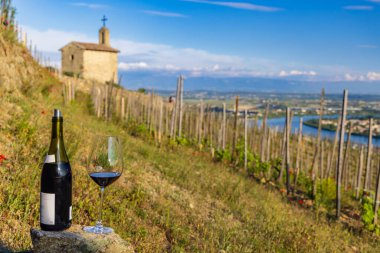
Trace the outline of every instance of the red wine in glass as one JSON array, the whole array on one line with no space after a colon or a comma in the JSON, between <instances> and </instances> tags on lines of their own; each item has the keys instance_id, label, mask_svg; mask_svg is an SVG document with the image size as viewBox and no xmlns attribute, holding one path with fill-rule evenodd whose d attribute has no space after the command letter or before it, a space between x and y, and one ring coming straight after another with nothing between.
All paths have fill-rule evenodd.
<instances>
[{"instance_id":1,"label":"red wine in glass","mask_svg":"<svg viewBox=\"0 0 380 253\"><path fill-rule=\"evenodd\" d=\"M101 187L106 187L116 181L121 175L120 173L116 172L93 172L95 173L90 173L90 177Z\"/></svg>"},{"instance_id":2,"label":"red wine in glass","mask_svg":"<svg viewBox=\"0 0 380 253\"><path fill-rule=\"evenodd\" d=\"M100 196L99 217L95 226L87 226L82 229L86 232L100 234L105 234L112 233L113 229L108 227L104 227L102 223L102 210L105 188L113 183L121 176L123 169L123 152L121 142L118 137L110 136L104 137L96 136L92 142L89 151L86 162L86 166L89 176L96 184L100 186Z\"/></svg>"}]
</instances>

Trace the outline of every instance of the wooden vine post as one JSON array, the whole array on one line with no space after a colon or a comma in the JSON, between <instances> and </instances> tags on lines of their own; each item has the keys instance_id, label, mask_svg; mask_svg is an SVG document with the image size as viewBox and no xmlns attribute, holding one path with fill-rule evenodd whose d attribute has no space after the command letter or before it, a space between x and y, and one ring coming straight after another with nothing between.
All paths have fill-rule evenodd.
<instances>
[{"instance_id":1,"label":"wooden vine post","mask_svg":"<svg viewBox=\"0 0 380 253\"><path fill-rule=\"evenodd\" d=\"M377 178L376 189L374 203L374 224L377 224L378 216L378 211L380 200L380 168L380 162L378 165L378 171Z\"/></svg>"},{"instance_id":2,"label":"wooden vine post","mask_svg":"<svg viewBox=\"0 0 380 253\"><path fill-rule=\"evenodd\" d=\"M267 125L266 127L267 121L267 119L269 111L269 104L267 104L266 107L264 116L262 126L262 131L261 148L261 160L262 162L266 161L265 156L266 132Z\"/></svg>"},{"instance_id":3,"label":"wooden vine post","mask_svg":"<svg viewBox=\"0 0 380 253\"><path fill-rule=\"evenodd\" d=\"M200 149L201 147L201 146L203 138L203 125L204 107L203 100L201 100L200 107L199 119L198 122L199 122L198 127L198 142Z\"/></svg>"},{"instance_id":4,"label":"wooden vine post","mask_svg":"<svg viewBox=\"0 0 380 253\"><path fill-rule=\"evenodd\" d=\"M271 151L270 153L271 147L271 130L268 126L267 131L267 140L265 140L266 142L266 161L269 161L271 158Z\"/></svg>"},{"instance_id":5,"label":"wooden vine post","mask_svg":"<svg viewBox=\"0 0 380 253\"><path fill-rule=\"evenodd\" d=\"M178 113L179 109L180 97L179 92L180 94L180 81L181 83L180 76L177 80L176 96L175 101L172 112L171 126L170 131L170 136L171 138L175 138L176 134L176 129Z\"/></svg>"},{"instance_id":6,"label":"wooden vine post","mask_svg":"<svg viewBox=\"0 0 380 253\"><path fill-rule=\"evenodd\" d=\"M357 177L356 186L356 194L355 196L358 201L359 197L361 186L361 182L362 174L364 159L364 146L361 146L359 161L359 165Z\"/></svg>"},{"instance_id":7,"label":"wooden vine post","mask_svg":"<svg viewBox=\"0 0 380 253\"><path fill-rule=\"evenodd\" d=\"M324 100L325 92L323 88L322 90L320 102L319 117L318 129L316 146L312 167L312 198L315 198L317 189L317 173L318 175L317 168L317 162L320 155L321 139L322 121L323 117L324 105Z\"/></svg>"},{"instance_id":8,"label":"wooden vine post","mask_svg":"<svg viewBox=\"0 0 380 253\"><path fill-rule=\"evenodd\" d=\"M123 96L121 99L121 119L124 120L125 116L125 99Z\"/></svg>"},{"instance_id":9,"label":"wooden vine post","mask_svg":"<svg viewBox=\"0 0 380 253\"><path fill-rule=\"evenodd\" d=\"M369 126L368 143L367 150L366 169L366 173L364 187L364 191L369 191L370 189L369 180L370 182L371 171L371 167L372 149L372 144L373 126L373 118L370 118L369 121Z\"/></svg>"},{"instance_id":10,"label":"wooden vine post","mask_svg":"<svg viewBox=\"0 0 380 253\"><path fill-rule=\"evenodd\" d=\"M68 101L71 102L72 100L72 93L73 95L72 90L72 83L70 80L68 83Z\"/></svg>"},{"instance_id":11,"label":"wooden vine post","mask_svg":"<svg viewBox=\"0 0 380 253\"><path fill-rule=\"evenodd\" d=\"M235 103L235 113L233 129L232 149L232 153L231 155L232 161L235 161L236 155L236 146L238 135L238 128L237 130L238 124L238 117L239 109L238 111L239 103L239 96L236 96Z\"/></svg>"},{"instance_id":12,"label":"wooden vine post","mask_svg":"<svg viewBox=\"0 0 380 253\"><path fill-rule=\"evenodd\" d=\"M113 87L114 82L112 78L108 83L107 86L108 88L109 86L107 97L107 115L106 120L108 121L112 120L112 112L113 108L112 104L113 100L112 97L113 91L114 85Z\"/></svg>"},{"instance_id":13,"label":"wooden vine post","mask_svg":"<svg viewBox=\"0 0 380 253\"><path fill-rule=\"evenodd\" d=\"M177 125L180 107L180 95L181 79L182 78L178 77L177 82L177 88L176 92L175 107L174 122L173 137L177 136L176 135L177 129Z\"/></svg>"},{"instance_id":14,"label":"wooden vine post","mask_svg":"<svg viewBox=\"0 0 380 253\"><path fill-rule=\"evenodd\" d=\"M108 98L109 94L108 95L109 91L108 86L107 84L105 87L105 99L104 104L105 102L105 106L104 110L105 108L105 113L104 113L106 121L108 118L108 106L109 106L108 102Z\"/></svg>"},{"instance_id":15,"label":"wooden vine post","mask_svg":"<svg viewBox=\"0 0 380 253\"><path fill-rule=\"evenodd\" d=\"M245 109L245 113L244 116L245 114L244 123L244 168L246 172L247 170L247 150L248 152L247 147L248 131L248 120L247 109Z\"/></svg>"},{"instance_id":16,"label":"wooden vine post","mask_svg":"<svg viewBox=\"0 0 380 253\"><path fill-rule=\"evenodd\" d=\"M222 149L225 150L226 146L226 103L223 103L223 113L222 130Z\"/></svg>"},{"instance_id":17,"label":"wooden vine post","mask_svg":"<svg viewBox=\"0 0 380 253\"><path fill-rule=\"evenodd\" d=\"M324 146L325 144L323 140L321 141L320 150L320 164L319 168L320 174L320 179L322 180L324 176Z\"/></svg>"},{"instance_id":18,"label":"wooden vine post","mask_svg":"<svg viewBox=\"0 0 380 253\"><path fill-rule=\"evenodd\" d=\"M212 158L214 158L215 148L214 150L213 141L213 123L215 119L214 118L215 115L214 114L212 110L210 110L210 114L209 131L209 142L210 150Z\"/></svg>"},{"instance_id":19,"label":"wooden vine post","mask_svg":"<svg viewBox=\"0 0 380 253\"><path fill-rule=\"evenodd\" d=\"M298 178L300 170L300 161L302 149L302 138L303 122L303 118L300 118L299 130L298 135L297 151L296 160L296 170L294 180L294 192L296 191L297 183Z\"/></svg>"},{"instance_id":20,"label":"wooden vine post","mask_svg":"<svg viewBox=\"0 0 380 253\"><path fill-rule=\"evenodd\" d=\"M326 173L326 178L329 178L333 163L336 151L336 149L338 142L340 130L341 120L341 116L339 116L337 123L337 127L335 135L332 149L331 156L328 157L330 157L330 161L329 161Z\"/></svg>"},{"instance_id":21,"label":"wooden vine post","mask_svg":"<svg viewBox=\"0 0 380 253\"><path fill-rule=\"evenodd\" d=\"M179 93L179 122L178 133L178 137L181 137L182 133L182 129L183 113L183 89L184 79L182 75L179 78L179 84L180 88Z\"/></svg>"},{"instance_id":22,"label":"wooden vine post","mask_svg":"<svg viewBox=\"0 0 380 253\"><path fill-rule=\"evenodd\" d=\"M282 183L283 178L283 174L286 167L286 140L287 122L287 118L285 118L285 122L283 130L281 146L280 154L281 158L281 166L279 175L277 179L277 182Z\"/></svg>"},{"instance_id":23,"label":"wooden vine post","mask_svg":"<svg viewBox=\"0 0 380 253\"><path fill-rule=\"evenodd\" d=\"M349 167L350 155L350 146L351 142L352 128L353 128L351 122L349 122L348 126L349 130L348 137L347 136L346 148L344 154L343 164L342 173L342 180L344 180L344 184L345 190L347 190L348 180Z\"/></svg>"},{"instance_id":24,"label":"wooden vine post","mask_svg":"<svg viewBox=\"0 0 380 253\"><path fill-rule=\"evenodd\" d=\"M97 117L100 118L101 116L101 111L103 99L101 91L98 87L97 89Z\"/></svg>"},{"instance_id":25,"label":"wooden vine post","mask_svg":"<svg viewBox=\"0 0 380 253\"><path fill-rule=\"evenodd\" d=\"M176 104L172 105L171 116L170 130L170 134L169 135L171 139L174 137L174 133L175 121L176 105L174 105ZM178 102L173 102L176 103Z\"/></svg>"},{"instance_id":26,"label":"wooden vine post","mask_svg":"<svg viewBox=\"0 0 380 253\"><path fill-rule=\"evenodd\" d=\"M76 86L75 88L75 82L71 83L71 100L75 100L75 90Z\"/></svg>"},{"instance_id":27,"label":"wooden vine post","mask_svg":"<svg viewBox=\"0 0 380 253\"><path fill-rule=\"evenodd\" d=\"M160 100L160 109L159 120L158 135L158 141L161 145L162 137L162 133L163 127L162 129L163 117L163 104L164 104L162 100Z\"/></svg>"},{"instance_id":28,"label":"wooden vine post","mask_svg":"<svg viewBox=\"0 0 380 253\"><path fill-rule=\"evenodd\" d=\"M289 195L291 191L290 186L290 145L290 138L291 130L290 117L291 111L289 107L287 108L286 119L286 179L287 195Z\"/></svg>"},{"instance_id":29,"label":"wooden vine post","mask_svg":"<svg viewBox=\"0 0 380 253\"><path fill-rule=\"evenodd\" d=\"M68 101L66 89L66 85L64 81L62 84L62 90L64 102L65 106L66 105Z\"/></svg>"},{"instance_id":30,"label":"wooden vine post","mask_svg":"<svg viewBox=\"0 0 380 253\"><path fill-rule=\"evenodd\" d=\"M336 219L340 219L341 199L341 176L343 160L344 139L346 118L347 108L348 90L344 90L343 101L341 116L340 136L339 143L338 159L336 173Z\"/></svg>"},{"instance_id":31,"label":"wooden vine post","mask_svg":"<svg viewBox=\"0 0 380 253\"><path fill-rule=\"evenodd\" d=\"M254 120L253 122L253 126L251 128L251 132L250 145L253 152L253 153L257 153L255 148L256 146L255 140L258 139L254 136L256 136L256 134L258 127L258 116L256 115Z\"/></svg>"},{"instance_id":32,"label":"wooden vine post","mask_svg":"<svg viewBox=\"0 0 380 253\"><path fill-rule=\"evenodd\" d=\"M153 105L153 90L151 90L151 91L147 97L146 105L147 111L146 122L145 120L148 129L150 133L151 129L152 131L151 126L151 117Z\"/></svg>"}]
</instances>

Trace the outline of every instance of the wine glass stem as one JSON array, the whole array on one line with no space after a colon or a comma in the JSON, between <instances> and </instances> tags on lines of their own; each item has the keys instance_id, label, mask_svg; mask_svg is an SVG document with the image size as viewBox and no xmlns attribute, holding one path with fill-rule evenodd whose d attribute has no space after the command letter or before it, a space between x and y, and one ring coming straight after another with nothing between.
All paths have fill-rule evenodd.
<instances>
[{"instance_id":1,"label":"wine glass stem","mask_svg":"<svg viewBox=\"0 0 380 253\"><path fill-rule=\"evenodd\" d=\"M102 214L103 204L104 192L105 188L103 187L101 187L100 190L100 200L99 213L99 217L97 222L96 227L100 228L103 227L102 224Z\"/></svg>"}]
</instances>

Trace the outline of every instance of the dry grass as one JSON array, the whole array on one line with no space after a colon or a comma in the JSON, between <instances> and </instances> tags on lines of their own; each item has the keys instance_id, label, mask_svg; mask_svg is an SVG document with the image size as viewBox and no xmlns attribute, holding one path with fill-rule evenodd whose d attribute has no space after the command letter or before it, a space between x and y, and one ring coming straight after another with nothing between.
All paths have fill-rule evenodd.
<instances>
[{"instance_id":1,"label":"dry grass","mask_svg":"<svg viewBox=\"0 0 380 253\"><path fill-rule=\"evenodd\" d=\"M374 251L380 246L378 239L351 233L341 225L336 223L328 224L325 219L317 220L311 211L303 210L290 204L276 191L272 191L228 166L213 162L206 153L196 152L190 147L158 147L148 141L129 136L122 126L103 122L90 115L86 108L87 99L84 94L81 101L77 101L62 109L66 119L65 128L65 139L74 174L74 223L91 224L96 218L96 211L98 196L98 189L90 179L81 163L82 153L92 135L110 133L122 135L125 139L125 153L128 159L128 166L122 178L107 190L105 216L105 223L113 226L120 235L131 242L138 252L160 252L164 251L181 252L252 252L256 251L327 252ZM60 106L59 94L53 92L49 96L31 100L24 98L14 102L20 111L9 118L1 130L1 136L7 136L8 161L2 164L0 175L2 184L0 193L1 205L0 212L2 216L0 230L2 242L13 249L21 250L30 248L29 227L38 225L40 164L49 141L50 135L50 112L53 107Z\"/></svg>"},{"instance_id":2,"label":"dry grass","mask_svg":"<svg viewBox=\"0 0 380 253\"><path fill-rule=\"evenodd\" d=\"M379 239L370 235L351 232L338 223L329 222L325 219L317 219L311 211L301 209L289 203L286 198L247 177L242 173L220 163L214 163L206 153L196 152L190 147L164 145L159 148L151 141L130 137L122 125L104 122L95 118L88 110L89 97L84 94L78 94L78 100L62 108L65 119L65 143L72 164L74 185L73 217L76 224L89 224L95 222L98 197L98 190L87 174L82 164L83 152L92 136L99 134L117 134L123 136L125 143L125 152L128 162L126 170L120 180L107 189L104 222L115 228L117 233L133 244L137 252L345 252L376 252L380 246ZM0 233L1 243L14 250L30 249L29 228L38 226L39 204L39 188L42 159L47 149L50 136L50 112L55 107L62 107L62 98L60 94L60 84L41 69L41 74L33 77L31 81L18 85L20 91L16 97L13 92L2 93L0 99L0 108L7 114L0 117L0 153L9 158L0 165ZM32 89L28 86L31 82L40 84Z\"/></svg>"}]
</instances>

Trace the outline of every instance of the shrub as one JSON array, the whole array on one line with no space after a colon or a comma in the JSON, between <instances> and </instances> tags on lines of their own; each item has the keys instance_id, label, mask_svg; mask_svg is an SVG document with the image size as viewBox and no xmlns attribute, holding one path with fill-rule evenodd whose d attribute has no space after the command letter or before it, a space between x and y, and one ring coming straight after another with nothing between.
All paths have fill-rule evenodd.
<instances>
[{"instance_id":1,"label":"shrub","mask_svg":"<svg viewBox=\"0 0 380 253\"><path fill-rule=\"evenodd\" d=\"M317 182L317 192L315 198L315 203L316 207L322 206L330 210L334 209L335 207L336 189L336 185L334 180L330 178L328 178ZM311 194L311 193L312 192L308 193Z\"/></svg>"},{"instance_id":2,"label":"shrub","mask_svg":"<svg viewBox=\"0 0 380 253\"><path fill-rule=\"evenodd\" d=\"M218 162L220 161L223 162L231 162L232 157L231 154L230 150L228 148L226 149L218 149L215 151L215 155L214 160Z\"/></svg>"},{"instance_id":3,"label":"shrub","mask_svg":"<svg viewBox=\"0 0 380 253\"><path fill-rule=\"evenodd\" d=\"M247 151L247 168L250 168L254 170L258 170L260 171L259 157L248 150ZM244 166L245 157L244 150L245 152L244 143L244 138L241 138L238 142L236 147L236 151L238 155L238 165L240 166Z\"/></svg>"},{"instance_id":4,"label":"shrub","mask_svg":"<svg viewBox=\"0 0 380 253\"><path fill-rule=\"evenodd\" d=\"M297 181L297 183L300 187L302 189L307 193L310 198L312 195L312 182L311 178L306 176L305 173L299 173Z\"/></svg>"},{"instance_id":5,"label":"shrub","mask_svg":"<svg viewBox=\"0 0 380 253\"><path fill-rule=\"evenodd\" d=\"M148 127L147 128L146 124L139 124L133 119L129 119L129 120L126 125L127 130L129 133L131 135L135 137L150 137L150 133Z\"/></svg>"},{"instance_id":6,"label":"shrub","mask_svg":"<svg viewBox=\"0 0 380 253\"><path fill-rule=\"evenodd\" d=\"M274 158L270 160L270 165L272 169L272 175L269 176L272 178L278 178L279 176L280 171L282 162L282 159L278 157L276 158Z\"/></svg>"},{"instance_id":7,"label":"shrub","mask_svg":"<svg viewBox=\"0 0 380 253\"><path fill-rule=\"evenodd\" d=\"M137 91L137 92L145 94L146 93L146 89L144 88L139 88Z\"/></svg>"},{"instance_id":8,"label":"shrub","mask_svg":"<svg viewBox=\"0 0 380 253\"><path fill-rule=\"evenodd\" d=\"M361 214L361 218L365 228L376 233L378 235L380 235L380 227L378 224L374 224L374 211L373 209L374 201L371 197L367 196L364 196L362 199ZM379 209L378 216L380 215L380 211Z\"/></svg>"},{"instance_id":9,"label":"shrub","mask_svg":"<svg viewBox=\"0 0 380 253\"><path fill-rule=\"evenodd\" d=\"M176 141L179 145L186 146L190 145L191 143L192 142L188 140L185 136L180 136L182 137L178 137L177 136Z\"/></svg>"}]
</instances>

